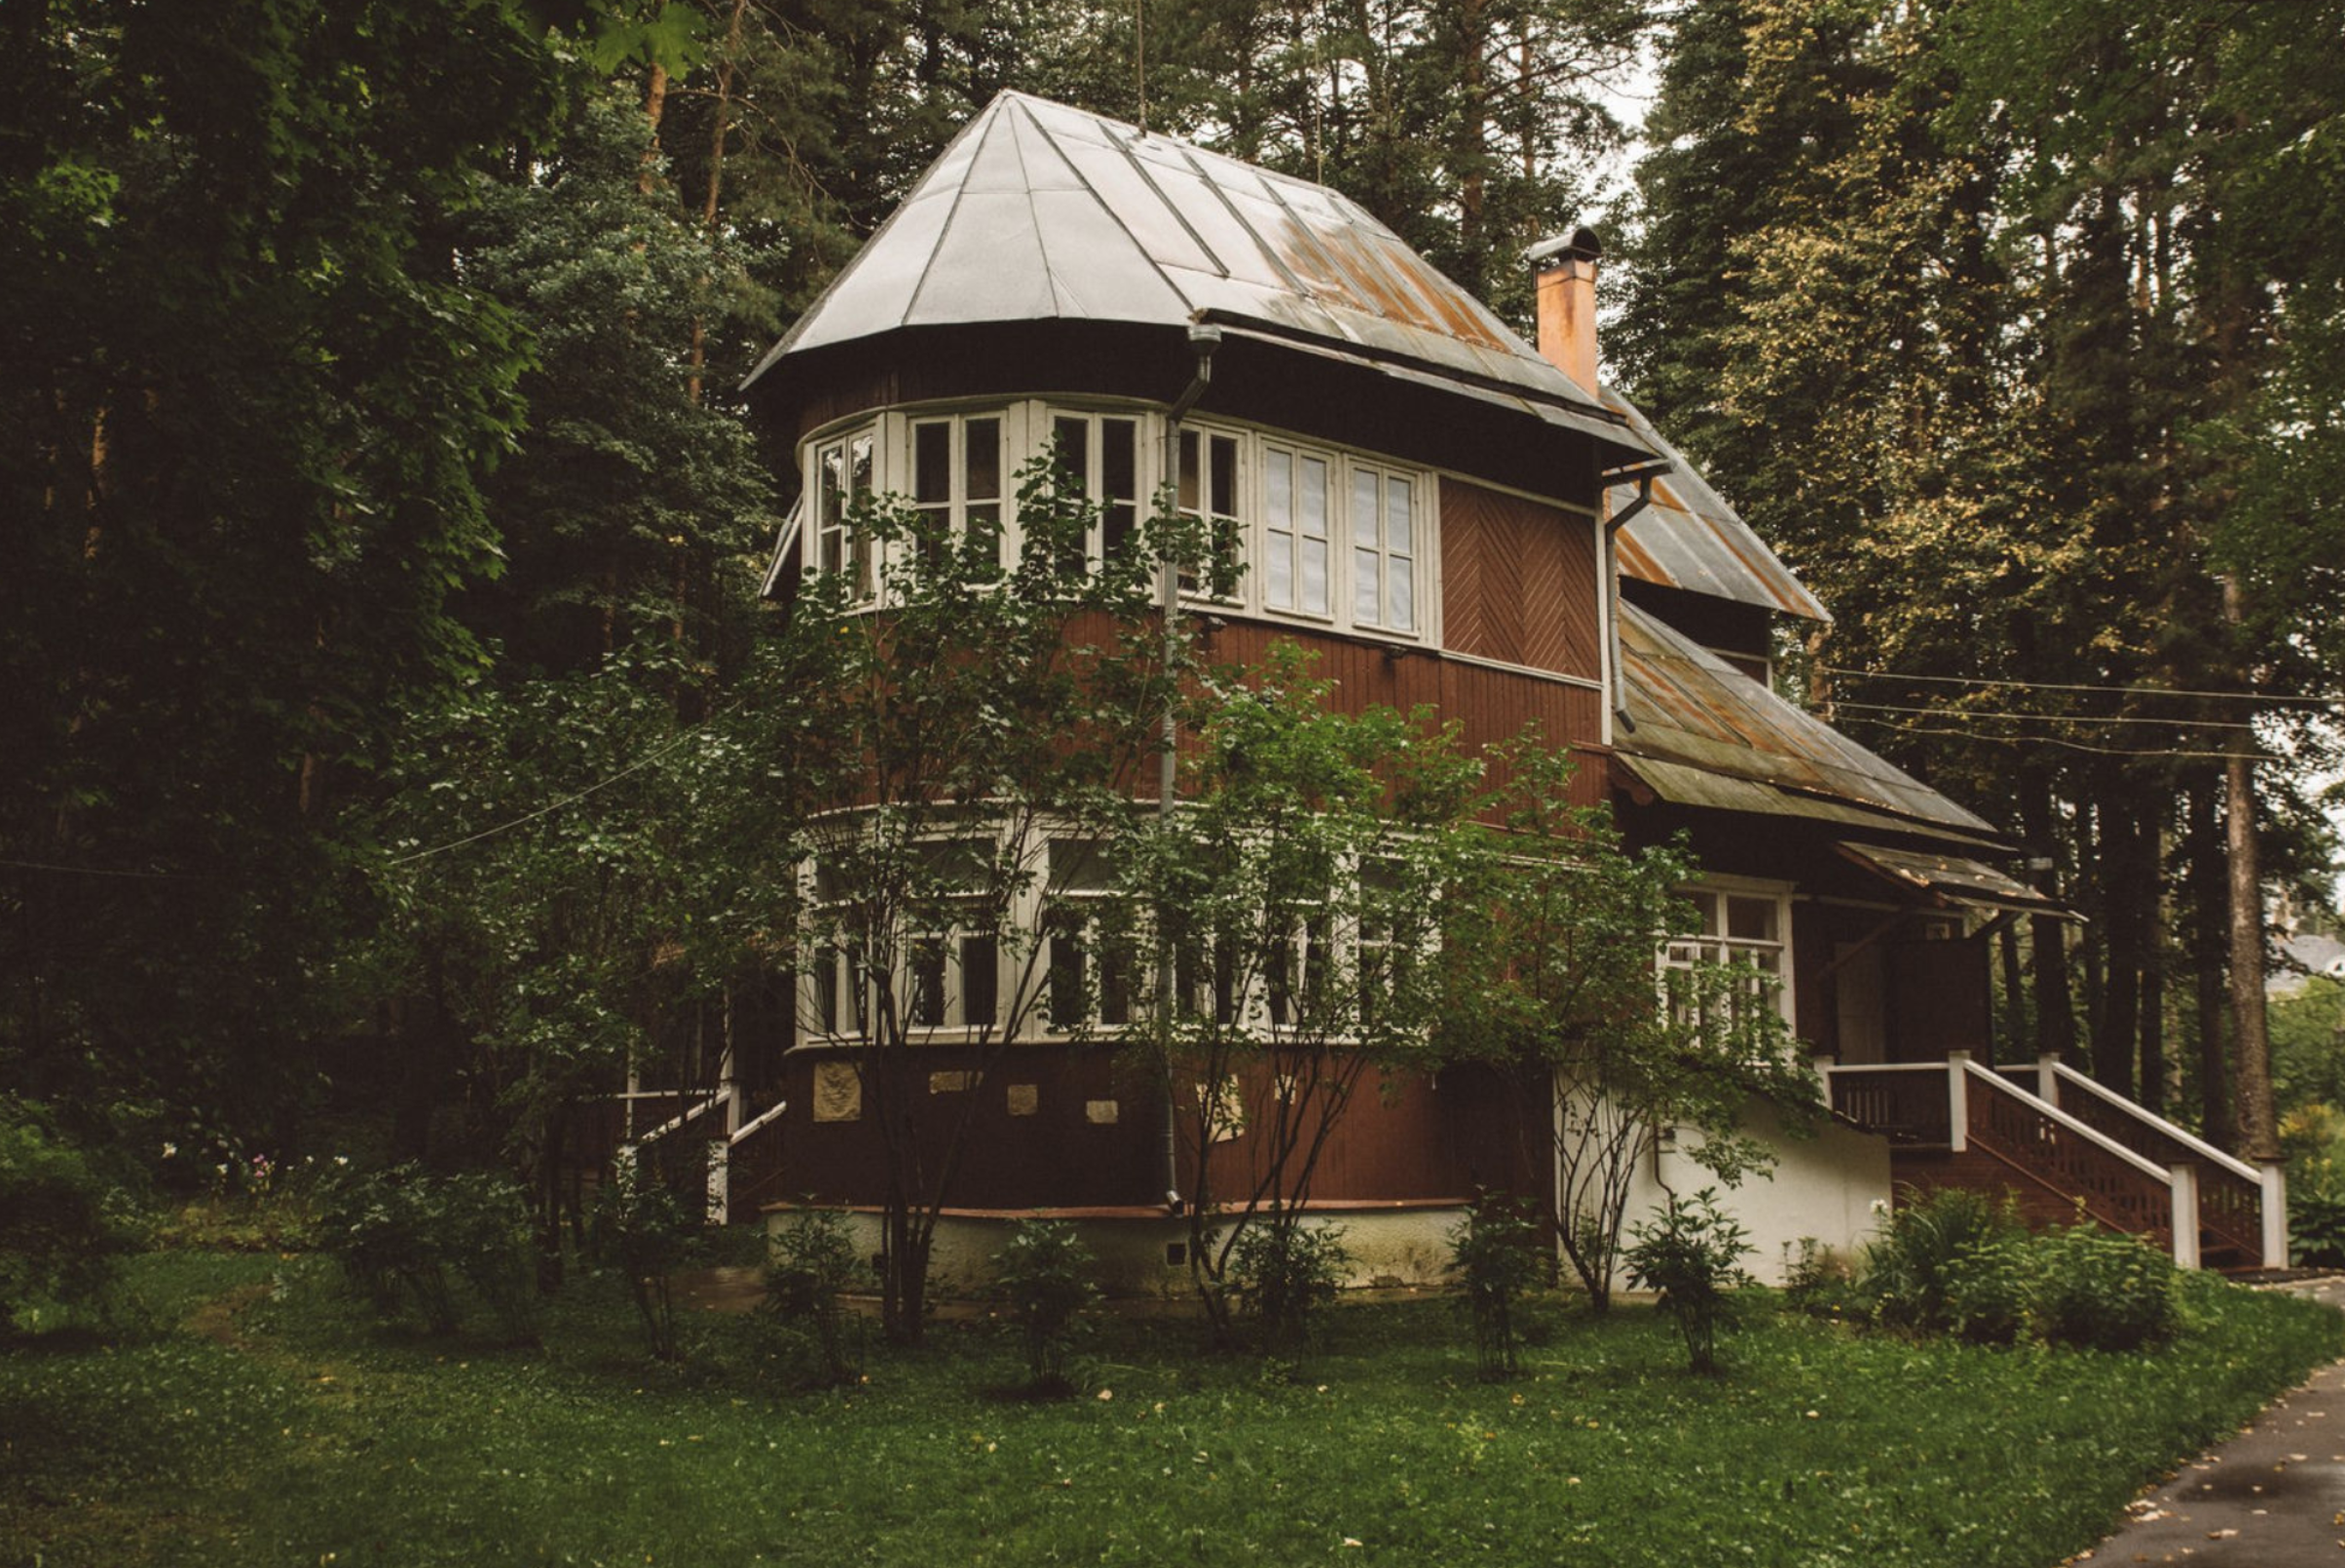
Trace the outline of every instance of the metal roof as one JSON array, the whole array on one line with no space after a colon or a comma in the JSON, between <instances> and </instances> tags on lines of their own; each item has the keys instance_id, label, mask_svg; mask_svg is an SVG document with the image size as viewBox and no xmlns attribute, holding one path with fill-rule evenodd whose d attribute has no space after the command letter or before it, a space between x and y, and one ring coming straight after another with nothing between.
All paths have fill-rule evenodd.
<instances>
[{"instance_id":1,"label":"metal roof","mask_svg":"<svg viewBox=\"0 0 2345 1568\"><path fill-rule=\"evenodd\" d=\"M1620 571L1641 580L1723 598L1822 622L1831 621L1829 612L1694 468L1625 397L1606 386L1602 401L1624 419L1641 441L1674 465L1673 471L1653 481L1651 505L1621 529L1616 542ZM1635 498L1635 485L1617 486L1610 497L1616 513Z\"/></svg>"},{"instance_id":2,"label":"metal roof","mask_svg":"<svg viewBox=\"0 0 2345 1568\"><path fill-rule=\"evenodd\" d=\"M1619 415L1604 407L1363 208L1335 191L1041 98L1004 92L963 129L902 204L748 378L753 383L791 355L910 327L1061 318L1182 326L1199 319L1254 325L1280 337L1355 352L1388 368L1429 370L1455 384L1510 393L1552 423L1578 425L1633 447Z\"/></svg>"},{"instance_id":3,"label":"metal roof","mask_svg":"<svg viewBox=\"0 0 2345 1568\"><path fill-rule=\"evenodd\" d=\"M1973 859L1923 850L1904 849L1854 841L1842 841L1838 847L1843 856L1904 888L1927 893L1947 904L2046 915L2072 920L2082 918L2051 897L2001 871Z\"/></svg>"},{"instance_id":4,"label":"metal roof","mask_svg":"<svg viewBox=\"0 0 2345 1568\"><path fill-rule=\"evenodd\" d=\"M1955 834L1993 846L2000 842L1992 826L1790 703L1634 605L1618 603L1626 714L1635 728L1615 733L1616 751L1663 798L1683 803L1850 820L1839 812L1817 812L1815 803L1833 803L1902 819L1907 831Z\"/></svg>"}]
</instances>

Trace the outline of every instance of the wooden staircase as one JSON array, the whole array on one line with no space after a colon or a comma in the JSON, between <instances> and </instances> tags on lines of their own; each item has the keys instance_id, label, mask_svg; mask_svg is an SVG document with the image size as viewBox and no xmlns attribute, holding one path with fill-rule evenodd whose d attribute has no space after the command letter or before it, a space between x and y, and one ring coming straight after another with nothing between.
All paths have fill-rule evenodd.
<instances>
[{"instance_id":1,"label":"wooden staircase","mask_svg":"<svg viewBox=\"0 0 2345 1568\"><path fill-rule=\"evenodd\" d=\"M1818 1059L1834 1111L1889 1140L1896 1185L1925 1191L1946 1186L2011 1193L2030 1225L2072 1223L2081 1215L2169 1250L2179 1266L2241 1270L2287 1265L2285 1184L2279 1168L2248 1166L2049 1057L2028 1066L1991 1071L1958 1051L1943 1063L1845 1066Z\"/></svg>"}]
</instances>

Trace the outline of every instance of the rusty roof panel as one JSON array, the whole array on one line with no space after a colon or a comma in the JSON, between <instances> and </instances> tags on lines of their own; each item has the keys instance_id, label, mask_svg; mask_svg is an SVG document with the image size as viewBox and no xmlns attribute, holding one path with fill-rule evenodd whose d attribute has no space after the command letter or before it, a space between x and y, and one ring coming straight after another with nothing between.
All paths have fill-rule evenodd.
<instances>
[{"instance_id":1,"label":"rusty roof panel","mask_svg":"<svg viewBox=\"0 0 2345 1568\"><path fill-rule=\"evenodd\" d=\"M893 214L752 374L753 381L793 353L864 338L908 325L1071 318L1182 326L1206 310L1234 323L1255 321L1428 372L1488 383L1626 449L1641 446L1622 414L1588 394L1359 205L1331 190L1043 99L1005 92L974 117Z\"/></svg>"},{"instance_id":2,"label":"rusty roof panel","mask_svg":"<svg viewBox=\"0 0 2345 1568\"><path fill-rule=\"evenodd\" d=\"M1617 540L1620 569L1637 579L1724 598L1819 621L1830 621L1829 613L1680 453L1619 392L1606 387L1603 399L1650 448L1674 463L1673 470L1653 483L1651 506L1622 528ZM1616 512L1635 498L1634 485L1616 487L1610 499Z\"/></svg>"},{"instance_id":3,"label":"rusty roof panel","mask_svg":"<svg viewBox=\"0 0 2345 1568\"><path fill-rule=\"evenodd\" d=\"M1964 906L2045 915L2071 919L2080 918L2056 900L1996 868L1967 857L1843 840L1838 847L1843 855L1898 885L1930 893L1947 902Z\"/></svg>"},{"instance_id":4,"label":"rusty roof panel","mask_svg":"<svg viewBox=\"0 0 2345 1568\"><path fill-rule=\"evenodd\" d=\"M1918 831L1953 829L1966 836L1995 837L1991 825L1792 704L1632 604L1618 605L1627 714L1635 729L1616 735L1616 747L1627 759L1646 758L1801 796L1838 802L1909 821Z\"/></svg>"}]
</instances>

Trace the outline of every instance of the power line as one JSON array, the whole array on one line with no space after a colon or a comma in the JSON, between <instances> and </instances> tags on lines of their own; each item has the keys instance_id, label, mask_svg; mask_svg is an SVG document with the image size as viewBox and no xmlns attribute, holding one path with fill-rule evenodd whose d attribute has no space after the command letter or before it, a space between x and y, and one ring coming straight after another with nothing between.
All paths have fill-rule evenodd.
<instances>
[{"instance_id":1,"label":"power line","mask_svg":"<svg viewBox=\"0 0 2345 1568\"><path fill-rule=\"evenodd\" d=\"M670 738L623 768L577 792L518 817L443 843L387 860L387 866L400 866L446 852L514 830L572 805L650 765L653 762L712 727L720 719L728 716L737 703L700 724Z\"/></svg>"},{"instance_id":2,"label":"power line","mask_svg":"<svg viewBox=\"0 0 2345 1568\"><path fill-rule=\"evenodd\" d=\"M102 877L160 880L206 880L211 878L196 874L137 871L78 866L6 858L0 858L0 866L18 869Z\"/></svg>"},{"instance_id":3,"label":"power line","mask_svg":"<svg viewBox=\"0 0 2345 1568\"><path fill-rule=\"evenodd\" d=\"M1871 679L2055 691L2103 692L2160 696L2188 696L2335 708L2341 703L2338 697L2295 696L2252 691L2167 688L2132 685L2100 685L2037 682L2004 679L1941 676L1867 670L1819 663L1813 667L1826 673Z\"/></svg>"},{"instance_id":4,"label":"power line","mask_svg":"<svg viewBox=\"0 0 2345 1568\"><path fill-rule=\"evenodd\" d=\"M1944 736L1992 744L2045 746L2104 756L2136 758L2227 760L2236 754L2224 751L2170 749L2137 749L2104 747L2049 736L1991 736L1969 730L1904 724L1894 720L1870 718L1859 715L1856 722L1870 722L1907 733ZM2267 762L2286 761L2267 752L2247 753L2251 761Z\"/></svg>"},{"instance_id":5,"label":"power line","mask_svg":"<svg viewBox=\"0 0 2345 1568\"><path fill-rule=\"evenodd\" d=\"M1999 710L1978 710L1865 703L1834 699L1828 704L1836 711L1843 710L1945 717L2036 721L2068 725L2153 725L2253 731L2257 727L2253 723L2142 716L2077 716Z\"/></svg>"}]
</instances>

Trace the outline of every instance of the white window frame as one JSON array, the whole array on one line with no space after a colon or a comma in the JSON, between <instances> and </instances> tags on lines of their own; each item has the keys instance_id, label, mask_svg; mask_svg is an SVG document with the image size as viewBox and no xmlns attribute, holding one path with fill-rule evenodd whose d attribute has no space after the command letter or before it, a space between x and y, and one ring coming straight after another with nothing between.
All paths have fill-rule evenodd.
<instances>
[{"instance_id":1,"label":"white window frame","mask_svg":"<svg viewBox=\"0 0 2345 1568\"><path fill-rule=\"evenodd\" d=\"M956 412L912 413L904 417L904 493L915 511L943 520L945 539L958 542L973 523L992 530L998 550L1007 534L1014 498L1010 493L1015 467L1007 410L990 408ZM991 493L979 495L971 462L972 428L991 425L995 455ZM941 488L923 489L922 435L931 429L944 431L946 470Z\"/></svg>"},{"instance_id":2,"label":"white window frame","mask_svg":"<svg viewBox=\"0 0 2345 1568\"><path fill-rule=\"evenodd\" d=\"M1409 470L1355 460L1348 464L1347 571L1351 588L1351 620L1356 627L1411 634L1419 630L1417 573L1421 477ZM1398 624L1389 618L1391 583L1395 563L1400 563L1408 583L1407 622ZM1364 539L1360 531L1360 494L1363 481L1373 488L1376 525ZM1408 509L1397 543L1393 540L1392 501L1396 488L1408 497ZM1370 614L1361 616L1363 586Z\"/></svg>"},{"instance_id":3,"label":"white window frame","mask_svg":"<svg viewBox=\"0 0 2345 1568\"><path fill-rule=\"evenodd\" d=\"M848 578L848 596L853 603L869 602L876 598L880 571L873 541L851 524L851 513L858 498L879 487L879 423L875 421L838 431L811 445L806 479L809 494L815 498L812 514L814 547L809 554L810 572L823 575L843 574Z\"/></svg>"},{"instance_id":4,"label":"white window frame","mask_svg":"<svg viewBox=\"0 0 2345 1568\"><path fill-rule=\"evenodd\" d=\"M1771 992L1771 1002L1787 1027L1795 1024L1791 884L1764 879L1714 877L1679 889L1680 894L1699 910L1702 929L1669 937L1662 945L1657 962L1661 969L1688 969L1703 962L1752 970L1747 995L1755 998L1764 990ZM1749 913L1753 906L1765 907L1773 937L1737 937L1731 933L1737 902Z\"/></svg>"}]
</instances>

